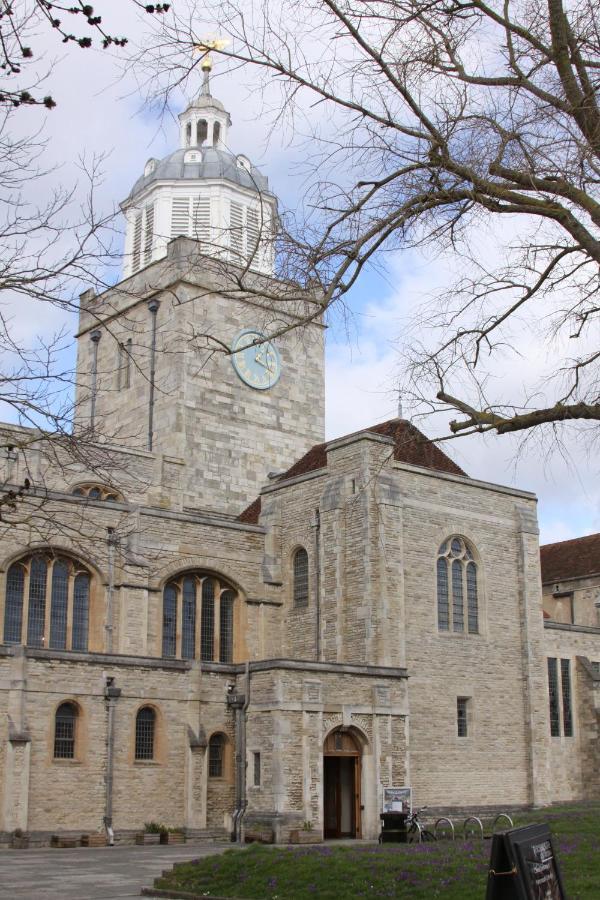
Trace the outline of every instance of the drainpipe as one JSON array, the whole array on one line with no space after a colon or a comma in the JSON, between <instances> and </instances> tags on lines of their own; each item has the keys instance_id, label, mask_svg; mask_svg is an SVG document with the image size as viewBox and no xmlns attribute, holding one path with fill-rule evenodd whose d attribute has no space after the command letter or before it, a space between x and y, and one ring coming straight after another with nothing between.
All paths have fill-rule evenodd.
<instances>
[{"instance_id":1,"label":"drainpipe","mask_svg":"<svg viewBox=\"0 0 600 900\"><path fill-rule=\"evenodd\" d=\"M321 546L321 534L320 511L317 507L314 513L313 523L311 523L315 530L315 616L316 624L315 647L316 661L320 661L321 655L320 629L321 625L320 592Z\"/></svg>"},{"instance_id":2,"label":"drainpipe","mask_svg":"<svg viewBox=\"0 0 600 900\"><path fill-rule=\"evenodd\" d=\"M113 653L113 605L114 583L114 572L115 550L119 542L119 538L113 527L108 526L107 531L108 557L108 581L105 631L106 633L105 652L109 653Z\"/></svg>"},{"instance_id":3,"label":"drainpipe","mask_svg":"<svg viewBox=\"0 0 600 900\"><path fill-rule=\"evenodd\" d=\"M95 414L96 408L97 386L98 354L98 345L101 338L101 331L95 330L90 333L90 339L93 345L92 370L91 398L90 421L90 430L93 435L95 427Z\"/></svg>"},{"instance_id":4,"label":"drainpipe","mask_svg":"<svg viewBox=\"0 0 600 900\"><path fill-rule=\"evenodd\" d=\"M106 793L105 798L105 813L103 820L109 846L114 846L113 813L114 745L116 703L121 694L121 690L114 685L114 677L106 676L104 695L108 716L106 745L107 743L107 756L105 782Z\"/></svg>"},{"instance_id":5,"label":"drainpipe","mask_svg":"<svg viewBox=\"0 0 600 900\"><path fill-rule=\"evenodd\" d=\"M249 662L246 662L245 671L246 691L243 695L231 692L227 695L227 705L235 711L235 809L233 815L233 826L231 839L237 843L242 844L243 832L242 822L247 803L246 790L246 712L249 702L249 689L250 685Z\"/></svg>"},{"instance_id":6,"label":"drainpipe","mask_svg":"<svg viewBox=\"0 0 600 900\"><path fill-rule=\"evenodd\" d=\"M156 346L157 324L157 313L160 303L157 299L149 300L148 308L152 316L152 329L151 346L150 369L150 389L149 402L148 425L148 450L152 452L153 446L153 428L155 384L156 362Z\"/></svg>"},{"instance_id":7,"label":"drainpipe","mask_svg":"<svg viewBox=\"0 0 600 900\"><path fill-rule=\"evenodd\" d=\"M237 834L236 839L238 843L244 844L244 831L243 820L246 813L248 800L246 787L247 781L247 753L246 749L247 743L247 711L250 701L250 664L247 660L245 667L245 685L244 704L240 716L240 725L242 733L241 740L241 757L242 763L240 767L240 812L236 823L237 827Z\"/></svg>"}]
</instances>

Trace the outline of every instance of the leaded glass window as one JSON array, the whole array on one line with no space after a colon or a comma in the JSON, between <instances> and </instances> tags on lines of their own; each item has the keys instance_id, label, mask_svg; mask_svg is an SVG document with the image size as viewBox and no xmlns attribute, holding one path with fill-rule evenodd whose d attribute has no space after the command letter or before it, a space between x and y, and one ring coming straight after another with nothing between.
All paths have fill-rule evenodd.
<instances>
[{"instance_id":1,"label":"leaded glass window","mask_svg":"<svg viewBox=\"0 0 600 900\"><path fill-rule=\"evenodd\" d=\"M76 705L70 702L65 702L58 707L55 717L54 750L54 759L75 759L76 726L78 711Z\"/></svg>"},{"instance_id":2,"label":"leaded glass window","mask_svg":"<svg viewBox=\"0 0 600 900\"><path fill-rule=\"evenodd\" d=\"M556 737L560 736L560 721L559 702L558 673L557 658L548 658L547 662L548 666L549 702L550 724L550 730L551 736Z\"/></svg>"},{"instance_id":3,"label":"leaded glass window","mask_svg":"<svg viewBox=\"0 0 600 900\"><path fill-rule=\"evenodd\" d=\"M438 611L438 626L439 630L448 631L450 619L449 608L448 579L448 564L446 559L442 558L438 558L437 563L437 589Z\"/></svg>"},{"instance_id":4,"label":"leaded glass window","mask_svg":"<svg viewBox=\"0 0 600 900\"><path fill-rule=\"evenodd\" d=\"M163 628L162 655L165 657L174 657L176 654L176 636L177 614L177 591L175 585L166 585L163 596Z\"/></svg>"},{"instance_id":5,"label":"leaded glass window","mask_svg":"<svg viewBox=\"0 0 600 900\"><path fill-rule=\"evenodd\" d=\"M151 707L142 707L138 712L136 717L135 738L135 760L150 760L154 759L154 747L155 735L156 713Z\"/></svg>"},{"instance_id":6,"label":"leaded glass window","mask_svg":"<svg viewBox=\"0 0 600 900\"><path fill-rule=\"evenodd\" d=\"M469 561L466 566L467 601L468 611L468 629L469 633L478 633L478 606L477 575L476 566L473 561Z\"/></svg>"},{"instance_id":7,"label":"leaded glass window","mask_svg":"<svg viewBox=\"0 0 600 900\"><path fill-rule=\"evenodd\" d=\"M182 615L182 657L192 659L195 657L196 604L196 585L194 577L186 577L183 582Z\"/></svg>"},{"instance_id":8,"label":"leaded glass window","mask_svg":"<svg viewBox=\"0 0 600 900\"><path fill-rule=\"evenodd\" d=\"M163 617L162 650L163 656L190 659L199 658L204 661L232 662L234 654L234 634L236 614L236 592L217 577L200 572L190 572L171 581L165 586L163 593Z\"/></svg>"},{"instance_id":9,"label":"leaded glass window","mask_svg":"<svg viewBox=\"0 0 600 900\"><path fill-rule=\"evenodd\" d=\"M439 548L436 569L437 591L437 608L438 630L462 633L467 630L469 634L479 633L479 617L478 576L477 567L472 550L464 539L455 536L446 540Z\"/></svg>"},{"instance_id":10,"label":"leaded glass window","mask_svg":"<svg viewBox=\"0 0 600 900\"><path fill-rule=\"evenodd\" d=\"M561 659L561 677L562 699L563 723L563 732L565 737L573 737L573 724L572 707L571 690L570 667L570 659Z\"/></svg>"},{"instance_id":11,"label":"leaded glass window","mask_svg":"<svg viewBox=\"0 0 600 900\"><path fill-rule=\"evenodd\" d=\"M469 698L461 697L457 697L457 737L468 737L468 708Z\"/></svg>"},{"instance_id":12,"label":"leaded glass window","mask_svg":"<svg viewBox=\"0 0 600 900\"><path fill-rule=\"evenodd\" d=\"M295 607L307 607L309 600L309 573L308 556L307 551L303 548L298 548L294 554L293 561L293 601Z\"/></svg>"},{"instance_id":13,"label":"leaded glass window","mask_svg":"<svg viewBox=\"0 0 600 900\"><path fill-rule=\"evenodd\" d=\"M87 573L80 573L76 575L74 582L73 604L72 643L72 650L87 651L88 647L89 613L90 577Z\"/></svg>"},{"instance_id":14,"label":"leaded glass window","mask_svg":"<svg viewBox=\"0 0 600 900\"><path fill-rule=\"evenodd\" d=\"M63 560L56 560L52 568L51 590L50 633L49 647L56 649L65 649L67 644L67 618L69 575L68 564Z\"/></svg>"},{"instance_id":15,"label":"leaded glass window","mask_svg":"<svg viewBox=\"0 0 600 900\"><path fill-rule=\"evenodd\" d=\"M89 609L91 585L91 576L75 560L55 557L49 554L37 553L12 565L7 572L4 625L4 641L10 643L25 643L30 646L83 651L88 650ZM24 599L27 598L27 624L24 625Z\"/></svg>"},{"instance_id":16,"label":"leaded glass window","mask_svg":"<svg viewBox=\"0 0 600 900\"><path fill-rule=\"evenodd\" d=\"M209 578L205 578L202 583L201 637L201 659L205 661L212 661L214 657L214 584L213 580Z\"/></svg>"},{"instance_id":17,"label":"leaded glass window","mask_svg":"<svg viewBox=\"0 0 600 900\"><path fill-rule=\"evenodd\" d=\"M20 643L22 639L23 603L24 592L25 570L21 564L12 564L7 573L4 628L4 643Z\"/></svg>"},{"instance_id":18,"label":"leaded glass window","mask_svg":"<svg viewBox=\"0 0 600 900\"><path fill-rule=\"evenodd\" d=\"M234 596L233 591L229 590L222 593L220 599L220 652L219 654L220 662L227 663L231 663L233 656L233 622Z\"/></svg>"},{"instance_id":19,"label":"leaded glass window","mask_svg":"<svg viewBox=\"0 0 600 900\"><path fill-rule=\"evenodd\" d=\"M210 738L208 750L209 754L208 767L208 777L223 777L224 771L224 761L225 739L223 734L217 733Z\"/></svg>"},{"instance_id":20,"label":"leaded glass window","mask_svg":"<svg viewBox=\"0 0 600 900\"><path fill-rule=\"evenodd\" d=\"M27 644L34 647L42 647L44 642L46 598L47 565L46 558L36 555L32 560L30 569Z\"/></svg>"},{"instance_id":21,"label":"leaded glass window","mask_svg":"<svg viewBox=\"0 0 600 900\"><path fill-rule=\"evenodd\" d=\"M460 560L456 559L452 561L452 585L453 607L452 614L454 631L464 631L464 609L463 586L463 568Z\"/></svg>"}]
</instances>

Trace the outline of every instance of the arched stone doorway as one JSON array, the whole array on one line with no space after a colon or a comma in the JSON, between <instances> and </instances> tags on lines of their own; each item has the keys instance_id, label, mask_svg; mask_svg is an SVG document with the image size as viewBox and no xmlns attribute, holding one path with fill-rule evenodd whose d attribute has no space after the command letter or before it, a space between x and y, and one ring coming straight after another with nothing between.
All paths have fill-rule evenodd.
<instances>
[{"instance_id":1,"label":"arched stone doorway","mask_svg":"<svg viewBox=\"0 0 600 900\"><path fill-rule=\"evenodd\" d=\"M350 731L339 729L332 732L326 739L324 745L324 785L323 792L324 814L324 838L356 838L361 836L361 753L359 745Z\"/></svg>"}]
</instances>

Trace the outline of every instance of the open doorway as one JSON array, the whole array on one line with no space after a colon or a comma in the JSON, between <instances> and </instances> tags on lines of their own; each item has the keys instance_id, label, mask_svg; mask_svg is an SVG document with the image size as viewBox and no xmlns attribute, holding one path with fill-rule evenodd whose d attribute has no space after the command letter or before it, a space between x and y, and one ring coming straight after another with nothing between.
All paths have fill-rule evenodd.
<instances>
[{"instance_id":1,"label":"open doorway","mask_svg":"<svg viewBox=\"0 0 600 900\"><path fill-rule=\"evenodd\" d=\"M337 730L330 734L324 743L324 783L323 787L324 817L324 838L353 838L360 837L361 829L361 803L360 796L361 774L361 764L360 749L349 731Z\"/></svg>"}]
</instances>

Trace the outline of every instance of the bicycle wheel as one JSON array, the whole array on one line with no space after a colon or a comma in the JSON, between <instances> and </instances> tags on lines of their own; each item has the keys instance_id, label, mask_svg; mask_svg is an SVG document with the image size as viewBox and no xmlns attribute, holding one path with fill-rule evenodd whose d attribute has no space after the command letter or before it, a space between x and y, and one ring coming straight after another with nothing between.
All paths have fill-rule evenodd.
<instances>
[{"instance_id":1,"label":"bicycle wheel","mask_svg":"<svg viewBox=\"0 0 600 900\"><path fill-rule=\"evenodd\" d=\"M427 829L423 829L421 833L421 841L437 841L437 838L433 832Z\"/></svg>"}]
</instances>

